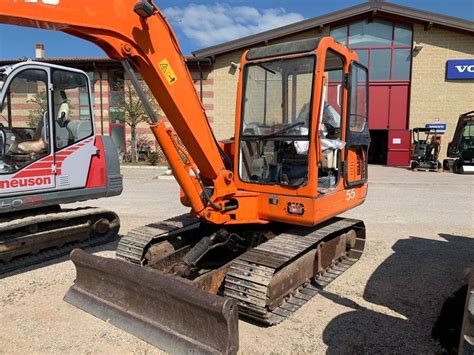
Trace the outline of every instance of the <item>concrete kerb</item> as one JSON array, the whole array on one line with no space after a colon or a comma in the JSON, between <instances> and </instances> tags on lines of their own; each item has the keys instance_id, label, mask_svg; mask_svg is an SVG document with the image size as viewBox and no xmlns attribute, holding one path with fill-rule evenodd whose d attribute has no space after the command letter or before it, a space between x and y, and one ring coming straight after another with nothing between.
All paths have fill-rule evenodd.
<instances>
[{"instance_id":1,"label":"concrete kerb","mask_svg":"<svg viewBox=\"0 0 474 355\"><path fill-rule=\"evenodd\" d=\"M174 176L172 174L171 170L166 166L150 166L128 165L121 165L121 169L144 170L155 170L157 174L157 175L153 177L153 179L166 180L175 180Z\"/></svg>"},{"instance_id":2,"label":"concrete kerb","mask_svg":"<svg viewBox=\"0 0 474 355\"><path fill-rule=\"evenodd\" d=\"M147 169L164 170L168 170L168 167L166 166L153 166L143 165L145 166L137 165L125 165L121 164L120 167L122 169Z\"/></svg>"}]
</instances>

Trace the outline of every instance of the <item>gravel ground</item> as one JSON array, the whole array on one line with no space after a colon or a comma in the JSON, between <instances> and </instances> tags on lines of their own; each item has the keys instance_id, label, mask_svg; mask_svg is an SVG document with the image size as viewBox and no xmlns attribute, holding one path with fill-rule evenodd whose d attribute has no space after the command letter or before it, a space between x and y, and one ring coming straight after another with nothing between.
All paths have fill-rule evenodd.
<instances>
[{"instance_id":1,"label":"gravel ground","mask_svg":"<svg viewBox=\"0 0 474 355\"><path fill-rule=\"evenodd\" d=\"M443 173L413 172L406 170L371 165L369 193L365 204L344 215L365 220L367 228L367 242L366 251L360 261L328 287L324 293L315 297L286 321L275 327L263 327L240 321L240 348L242 353L433 353L441 351L429 334L445 299L461 285L465 270L474 262L474 177ZM14 273L0 280L0 353L128 353L153 354L161 351L140 340L63 302L62 298L75 279L74 265L65 257ZM167 218L187 211L179 204L177 184L173 180L157 179L158 169L123 169L125 180L125 190L122 196L104 200L91 201L87 204L113 209L121 216L122 233L143 224ZM90 250L98 255L113 256L114 243Z\"/></svg>"}]
</instances>

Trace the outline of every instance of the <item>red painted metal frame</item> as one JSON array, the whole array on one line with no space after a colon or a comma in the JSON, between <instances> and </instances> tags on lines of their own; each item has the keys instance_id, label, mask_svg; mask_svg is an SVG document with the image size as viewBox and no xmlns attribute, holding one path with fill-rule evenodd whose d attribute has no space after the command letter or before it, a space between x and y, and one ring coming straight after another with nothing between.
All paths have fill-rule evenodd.
<instances>
[{"instance_id":1,"label":"red painted metal frame","mask_svg":"<svg viewBox=\"0 0 474 355\"><path fill-rule=\"evenodd\" d=\"M393 71L394 53L396 49L411 49L411 46L400 46L394 45L395 37L395 28L396 24L405 24L411 26L412 33L411 42L413 41L413 25L408 23L393 21L386 21L392 24L392 31L391 46L359 47L350 47L350 24L354 22L345 24L346 28L346 42L348 47L353 50L363 50L367 51L367 67L369 71L369 87L378 86L407 86L406 121L406 129L409 125L409 114L410 100L411 82L413 58L410 61L409 76L407 80L393 80ZM388 80L371 80L371 63L372 51L390 49L390 74ZM394 147L389 144L388 148L387 165L406 165L406 161L409 160L409 150L402 149L402 150L394 149ZM391 128L391 107L392 101L390 96L391 92L388 99L387 128L390 136L399 132L406 131L398 128ZM375 128L379 130L383 128Z\"/></svg>"},{"instance_id":2,"label":"red painted metal frame","mask_svg":"<svg viewBox=\"0 0 474 355\"><path fill-rule=\"evenodd\" d=\"M402 22L386 21L391 23L392 27L392 31L391 46L383 46L361 47L351 47L350 42L349 28L351 23L346 23L346 42L348 47L352 50L368 50L368 58L367 67L369 71L369 80L372 84L372 82L381 82L392 81L393 73L392 74L393 61L394 49L412 49L411 46L394 46L395 26L397 24L402 24ZM383 49L391 49L390 62L390 78L387 80L371 80L370 78L371 50L380 50ZM396 80L394 81L410 83L411 79L411 65L412 61L410 61L410 77L406 80ZM412 29L412 35L411 42L413 39L413 26Z\"/></svg>"}]
</instances>

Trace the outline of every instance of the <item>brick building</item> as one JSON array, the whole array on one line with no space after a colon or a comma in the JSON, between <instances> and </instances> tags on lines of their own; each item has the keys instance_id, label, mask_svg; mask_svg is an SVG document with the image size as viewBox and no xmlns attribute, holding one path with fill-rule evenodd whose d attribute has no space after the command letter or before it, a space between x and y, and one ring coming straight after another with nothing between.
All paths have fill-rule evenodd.
<instances>
[{"instance_id":1,"label":"brick building","mask_svg":"<svg viewBox=\"0 0 474 355\"><path fill-rule=\"evenodd\" d=\"M262 33L232 41L194 52L195 58L209 58L213 62L209 77L213 94L208 102L212 107L213 127L219 140L232 136L238 75L237 64L246 48L312 37L332 36L358 53L363 64L369 68L370 84L369 124L372 138L372 145L370 157L372 162L393 165L408 165L409 157L410 129L431 124L446 125L446 132L442 137L441 157L445 156L448 143L452 137L459 114L474 110L474 73L465 73L464 80L452 80L447 77L447 63L453 60L461 60L461 69L474 71L470 65L474 65L474 22L378 1L371 1L366 3Z\"/></svg>"},{"instance_id":2,"label":"brick building","mask_svg":"<svg viewBox=\"0 0 474 355\"><path fill-rule=\"evenodd\" d=\"M366 3L276 29L196 51L187 60L187 64L214 131L218 139L225 139L234 135L235 107L240 58L247 48L307 38L331 36L358 53L363 64L368 67L370 79L369 124L372 140L370 158L371 162L392 165L409 165L410 129L428 124L446 125L446 132L442 137L441 159L445 156L448 143L452 137L459 114L474 110L474 22L375 0ZM119 150L126 152L129 133L122 120L123 114L119 104L125 93L118 83L125 79L123 70L119 62L103 58L49 58L44 60L51 63L73 67L86 71L93 82L97 131L112 136ZM454 62L465 72L455 80L447 76L448 69ZM147 125L143 123L138 129L138 135L153 140ZM0 61L0 65L10 64L16 61Z\"/></svg>"}]
</instances>

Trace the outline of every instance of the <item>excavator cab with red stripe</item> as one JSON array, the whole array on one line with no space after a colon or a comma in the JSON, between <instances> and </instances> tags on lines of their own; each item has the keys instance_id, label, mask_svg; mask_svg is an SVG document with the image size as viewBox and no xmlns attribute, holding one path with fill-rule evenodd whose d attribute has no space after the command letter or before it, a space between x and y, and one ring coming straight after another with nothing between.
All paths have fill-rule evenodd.
<instances>
[{"instance_id":1,"label":"excavator cab with red stripe","mask_svg":"<svg viewBox=\"0 0 474 355\"><path fill-rule=\"evenodd\" d=\"M92 243L103 242L104 236L114 237L118 229L118 217L111 211L94 211L94 209L72 212L69 225L65 227L56 217L58 213L63 214L62 221L66 220L67 212L61 210L60 204L82 201L121 194L122 188L122 178L120 174L118 153L109 137L96 136L90 80L84 71L29 60L0 68L0 219L5 221L19 215L26 218L20 229L11 222L9 227L0 222L0 273L32 263L30 254L41 254L44 249L56 247L57 252L67 253L68 249L62 247L73 242ZM108 230L104 233L96 233L98 229Z\"/></svg>"}]
</instances>

